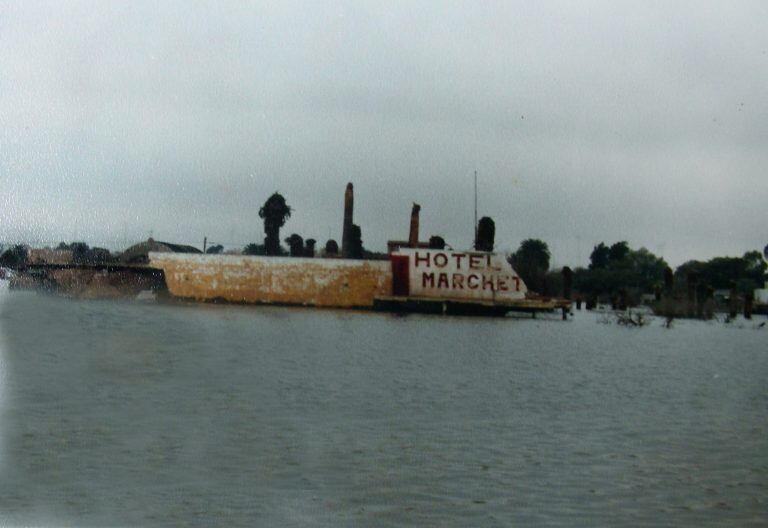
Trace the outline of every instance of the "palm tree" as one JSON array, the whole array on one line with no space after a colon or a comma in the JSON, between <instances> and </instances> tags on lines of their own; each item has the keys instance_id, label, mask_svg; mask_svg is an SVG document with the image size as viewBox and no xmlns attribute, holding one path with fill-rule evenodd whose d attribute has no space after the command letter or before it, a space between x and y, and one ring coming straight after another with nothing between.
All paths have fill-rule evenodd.
<instances>
[{"instance_id":1,"label":"palm tree","mask_svg":"<svg viewBox=\"0 0 768 528\"><path fill-rule=\"evenodd\" d=\"M259 211L259 216L264 220L265 244L265 255L280 255L282 251L280 245L279 231L291 214L291 209L287 204L283 196L276 192L269 197Z\"/></svg>"}]
</instances>

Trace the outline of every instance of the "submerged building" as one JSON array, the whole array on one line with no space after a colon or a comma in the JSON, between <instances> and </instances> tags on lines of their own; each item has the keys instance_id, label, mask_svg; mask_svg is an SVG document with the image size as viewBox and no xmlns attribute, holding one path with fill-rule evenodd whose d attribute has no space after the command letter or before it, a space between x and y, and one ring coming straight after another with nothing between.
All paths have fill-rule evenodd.
<instances>
[{"instance_id":1,"label":"submerged building","mask_svg":"<svg viewBox=\"0 0 768 528\"><path fill-rule=\"evenodd\" d=\"M334 308L353 308L435 312L444 313L486 313L501 314L514 310L534 312L564 307L570 304L560 299L546 299L530 294L524 282L502 254L479 251L454 251L419 241L419 204L413 204L408 241L389 241L389 260L362 260L358 258L334 258L278 257L235 255L209 255L191 251L153 250L147 245L141 246L134 253L149 249L147 256L150 266L163 270L169 294L178 298L199 301L223 301L237 303L294 305ZM355 242L353 216L353 187L350 182L345 189L341 256L353 257Z\"/></svg>"}]
</instances>

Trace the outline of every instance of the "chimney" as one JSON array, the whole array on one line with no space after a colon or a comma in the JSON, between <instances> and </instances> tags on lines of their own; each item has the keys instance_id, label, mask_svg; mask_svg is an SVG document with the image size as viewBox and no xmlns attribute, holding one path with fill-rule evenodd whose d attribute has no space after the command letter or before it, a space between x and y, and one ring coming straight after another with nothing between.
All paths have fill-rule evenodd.
<instances>
[{"instance_id":1,"label":"chimney","mask_svg":"<svg viewBox=\"0 0 768 528\"><path fill-rule=\"evenodd\" d=\"M347 184L344 199L344 214L342 238L342 258L349 258L350 254L350 250L351 230L353 222L353 185L351 182Z\"/></svg>"},{"instance_id":2,"label":"chimney","mask_svg":"<svg viewBox=\"0 0 768 528\"><path fill-rule=\"evenodd\" d=\"M409 238L408 246L413 248L418 246L419 238L419 221L420 205L414 203L412 209L410 225Z\"/></svg>"}]
</instances>

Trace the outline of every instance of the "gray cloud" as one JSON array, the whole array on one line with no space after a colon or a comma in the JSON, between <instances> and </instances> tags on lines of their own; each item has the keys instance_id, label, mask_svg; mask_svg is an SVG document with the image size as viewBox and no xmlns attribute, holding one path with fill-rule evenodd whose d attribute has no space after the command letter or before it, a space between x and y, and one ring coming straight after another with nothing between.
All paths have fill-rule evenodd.
<instances>
[{"instance_id":1,"label":"gray cloud","mask_svg":"<svg viewBox=\"0 0 768 528\"><path fill-rule=\"evenodd\" d=\"M130 3L18 3L4 6L0 18L0 240L24 239L46 243L78 239L119 248L152 232L155 237L200 244L203 236L237 246L263 238L257 208L272 191L280 190L296 211L284 230L323 240L340 234L342 194L347 180L356 183L356 216L368 248L383 249L386 239L405 237L411 201L421 202L423 234L441 234L458 248L470 245L472 233L472 172L480 171L480 212L496 219L498 247L513 250L524 237L541 237L549 242L557 263L585 263L593 243L623 239L660 253L673 263L762 247L766 242L768 139L768 40L761 21L768 19L768 7L762 2L552 3L535 6L525 3L281 3L277 6L229 2L214 6L194 2Z\"/></svg>"}]
</instances>

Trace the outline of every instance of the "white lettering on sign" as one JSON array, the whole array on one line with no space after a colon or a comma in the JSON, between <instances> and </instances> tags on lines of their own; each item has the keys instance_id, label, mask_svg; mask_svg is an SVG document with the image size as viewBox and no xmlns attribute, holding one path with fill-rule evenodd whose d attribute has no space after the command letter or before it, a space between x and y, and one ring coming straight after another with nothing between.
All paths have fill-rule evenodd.
<instances>
[{"instance_id":1,"label":"white lettering on sign","mask_svg":"<svg viewBox=\"0 0 768 528\"><path fill-rule=\"evenodd\" d=\"M408 248L401 248L395 254L409 256L410 295L414 296L481 299L485 300L504 299L519 299L524 297L527 290L526 286L503 255L481 252L461 252Z\"/></svg>"}]
</instances>

